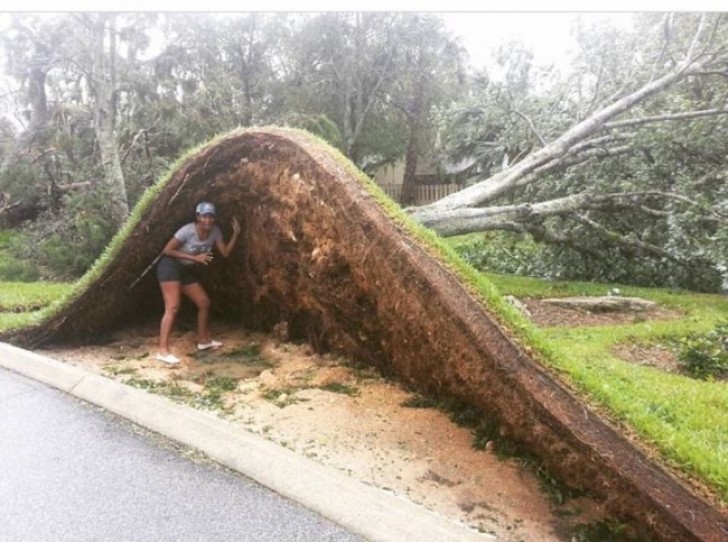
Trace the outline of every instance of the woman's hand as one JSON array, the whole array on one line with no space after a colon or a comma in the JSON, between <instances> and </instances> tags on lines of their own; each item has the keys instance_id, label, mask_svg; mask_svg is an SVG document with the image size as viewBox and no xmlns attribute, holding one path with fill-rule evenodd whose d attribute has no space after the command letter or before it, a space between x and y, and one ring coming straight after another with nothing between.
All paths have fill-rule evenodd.
<instances>
[{"instance_id":1,"label":"woman's hand","mask_svg":"<svg viewBox=\"0 0 728 542\"><path fill-rule=\"evenodd\" d=\"M220 237L216 242L216 247L222 256L226 258L230 255L237 240L241 232L241 227L239 222L237 218L233 217L230 222L233 232L229 240L225 243Z\"/></svg>"},{"instance_id":2,"label":"woman's hand","mask_svg":"<svg viewBox=\"0 0 728 542\"><path fill-rule=\"evenodd\" d=\"M212 261L213 259L213 254L211 253L201 253L193 256L193 260L197 263L199 264L206 265Z\"/></svg>"}]
</instances>

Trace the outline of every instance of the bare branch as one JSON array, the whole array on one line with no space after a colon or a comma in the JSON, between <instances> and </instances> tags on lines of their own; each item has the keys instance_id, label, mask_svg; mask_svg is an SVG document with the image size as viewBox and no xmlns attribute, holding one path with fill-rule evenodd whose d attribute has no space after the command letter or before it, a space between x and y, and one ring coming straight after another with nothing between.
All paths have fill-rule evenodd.
<instances>
[{"instance_id":1,"label":"bare branch","mask_svg":"<svg viewBox=\"0 0 728 542\"><path fill-rule=\"evenodd\" d=\"M702 76L708 76L715 75L723 77L728 77L728 71L708 70L704 71L696 72L695 75Z\"/></svg>"},{"instance_id":2,"label":"bare branch","mask_svg":"<svg viewBox=\"0 0 728 542\"><path fill-rule=\"evenodd\" d=\"M674 13L665 13L663 20L663 33L665 38L663 42L663 45L657 58L653 64L649 80L653 80L659 64L661 64L666 52L672 36L672 29L674 18Z\"/></svg>"},{"instance_id":3,"label":"bare branch","mask_svg":"<svg viewBox=\"0 0 728 542\"><path fill-rule=\"evenodd\" d=\"M627 126L635 126L649 123L658 122L678 120L689 120L699 118L724 114L728 114L728 109L722 108L716 109L693 111L638 118L628 119L610 122L603 124L606 129L619 128Z\"/></svg>"},{"instance_id":4,"label":"bare branch","mask_svg":"<svg viewBox=\"0 0 728 542\"><path fill-rule=\"evenodd\" d=\"M589 148L602 147L607 144L618 140L631 139L635 138L637 134L635 133L613 133L598 137L589 139L575 145L569 150L569 154L575 154L580 152L585 149Z\"/></svg>"},{"instance_id":5,"label":"bare branch","mask_svg":"<svg viewBox=\"0 0 728 542\"><path fill-rule=\"evenodd\" d=\"M554 231L541 224L529 225L523 228L523 232L531 234L535 241L551 245L565 246L570 248L593 259L604 259L603 253L591 247L583 245L580 238Z\"/></svg>"},{"instance_id":6,"label":"bare branch","mask_svg":"<svg viewBox=\"0 0 728 542\"><path fill-rule=\"evenodd\" d=\"M621 247L638 251L644 252L653 256L667 258L677 262L682 261L670 253L655 245L641 241L633 237L623 235L607 228L583 215L579 215L578 220L595 231L605 240Z\"/></svg>"},{"instance_id":7,"label":"bare branch","mask_svg":"<svg viewBox=\"0 0 728 542\"><path fill-rule=\"evenodd\" d=\"M690 45L683 63L683 70L685 70L695 61L694 54L695 49L699 46L700 41L705 30L705 26L707 18L707 14L702 12L700 19L697 30Z\"/></svg>"},{"instance_id":8,"label":"bare branch","mask_svg":"<svg viewBox=\"0 0 728 542\"><path fill-rule=\"evenodd\" d=\"M667 211L662 211L654 209L642 205L638 207L643 213L660 218L665 218L671 214Z\"/></svg>"},{"instance_id":9,"label":"bare branch","mask_svg":"<svg viewBox=\"0 0 728 542\"><path fill-rule=\"evenodd\" d=\"M133 138L128 148L122 157L120 161L121 165L125 163L132 150L136 147L139 139L142 135L146 135L146 129L142 128Z\"/></svg>"},{"instance_id":10,"label":"bare branch","mask_svg":"<svg viewBox=\"0 0 728 542\"><path fill-rule=\"evenodd\" d=\"M592 111L596 104L601 88L603 78L605 70L606 57L602 57L602 62L601 62L595 85L593 96L585 110L588 114Z\"/></svg>"},{"instance_id":11,"label":"bare branch","mask_svg":"<svg viewBox=\"0 0 728 542\"><path fill-rule=\"evenodd\" d=\"M538 138L543 148L547 144L545 140L538 131L529 117L517 109L513 108L512 111L525 120L533 134Z\"/></svg>"},{"instance_id":12,"label":"bare branch","mask_svg":"<svg viewBox=\"0 0 728 542\"><path fill-rule=\"evenodd\" d=\"M539 223L548 216L571 215L579 211L590 210L613 211L643 209L642 205L645 200L652 198L679 201L698 208L708 215L704 220L725 220L715 209L708 209L696 202L678 194L656 191L633 192L601 194L583 193L531 204L527 203L479 208L452 209L443 211L420 212L417 217L420 223L433 229L445 237L481 231L491 231L504 229L504 224L508 224L507 230L516 231L514 224L521 224L524 228L528 227L527 223ZM653 216L667 216L662 212L644 206L644 211Z\"/></svg>"},{"instance_id":13,"label":"bare branch","mask_svg":"<svg viewBox=\"0 0 728 542\"><path fill-rule=\"evenodd\" d=\"M629 145L607 148L595 148L582 151L577 155L572 156L570 151L568 157L553 160L549 163L537 169L533 173L522 178L514 185L519 187L525 186L547 174L557 173L566 169L572 167L582 164L592 159L618 156L633 151L633 147Z\"/></svg>"}]
</instances>

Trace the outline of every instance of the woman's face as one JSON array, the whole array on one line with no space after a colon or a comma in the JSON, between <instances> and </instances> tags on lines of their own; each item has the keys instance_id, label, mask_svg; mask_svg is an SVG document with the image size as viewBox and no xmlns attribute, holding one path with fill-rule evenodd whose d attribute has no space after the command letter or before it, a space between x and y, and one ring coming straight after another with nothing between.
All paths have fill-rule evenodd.
<instances>
[{"instance_id":1,"label":"woman's face","mask_svg":"<svg viewBox=\"0 0 728 542\"><path fill-rule=\"evenodd\" d=\"M197 220L198 224L204 229L208 230L211 229L215 222L215 215L211 214L202 214L204 215L197 214Z\"/></svg>"}]
</instances>

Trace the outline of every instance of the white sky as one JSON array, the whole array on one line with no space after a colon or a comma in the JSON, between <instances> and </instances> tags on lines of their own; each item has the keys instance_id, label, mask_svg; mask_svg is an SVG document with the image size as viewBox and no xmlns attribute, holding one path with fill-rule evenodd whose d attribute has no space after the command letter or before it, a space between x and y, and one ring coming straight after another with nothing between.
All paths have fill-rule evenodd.
<instances>
[{"instance_id":1,"label":"white sky","mask_svg":"<svg viewBox=\"0 0 728 542\"><path fill-rule=\"evenodd\" d=\"M480 68L487 64L492 48L510 39L518 39L533 50L538 64L563 63L566 54L574 42L570 34L570 26L577 16L591 20L608 18L623 26L629 18L629 14L635 11L727 11L726 0L693 0L688 4L683 0L661 0L659 10L654 7L655 2L648 0L594 0L587 4L591 9L584 11L584 3L577 0L420 0L416 2L401 0L350 0L344 3L339 0L308 0L304 3L306 11L407 11L438 12L454 34L459 35L470 56L470 62L473 67ZM200 11L201 5L208 11L230 12L247 10L262 11L302 11L300 0L267 0L263 3L244 3L239 0L208 0L203 3L186 0L112 0L102 3L96 0L24 0L22 11ZM7 19L0 11L0 30L5 26Z\"/></svg>"},{"instance_id":2,"label":"white sky","mask_svg":"<svg viewBox=\"0 0 728 542\"><path fill-rule=\"evenodd\" d=\"M545 12L478 12L458 13L448 12L439 14L453 33L460 36L464 47L468 50L471 65L475 68L480 68L489 63L492 50L497 46L511 40L520 41L534 52L536 64L556 63L558 65L565 62L567 53L573 48L575 42L571 34L572 25L579 18L589 23L608 20L620 27L628 27L631 23L633 13Z\"/></svg>"}]
</instances>

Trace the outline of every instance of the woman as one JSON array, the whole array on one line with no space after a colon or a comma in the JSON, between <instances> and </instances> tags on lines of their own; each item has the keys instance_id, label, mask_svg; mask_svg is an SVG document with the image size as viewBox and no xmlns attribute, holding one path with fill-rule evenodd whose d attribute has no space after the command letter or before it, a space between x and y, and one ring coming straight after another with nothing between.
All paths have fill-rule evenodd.
<instances>
[{"instance_id":1,"label":"woman","mask_svg":"<svg viewBox=\"0 0 728 542\"><path fill-rule=\"evenodd\" d=\"M196 207L196 221L185 225L177 231L165 246L157 268L157 276L163 296L165 308L160 327L159 349L155 359L168 364L178 364L181 360L170 352L168 343L183 294L193 301L198 311L198 350L214 349L223 346L221 342L212 340L208 329L209 313L211 302L200 282L199 274L202 267L210 263L213 258L213 245L223 257L228 258L239 236L241 229L237 219L233 218L231 222L233 233L229 241L225 243L220 229L215 223L215 206L208 202L200 202Z\"/></svg>"}]
</instances>

